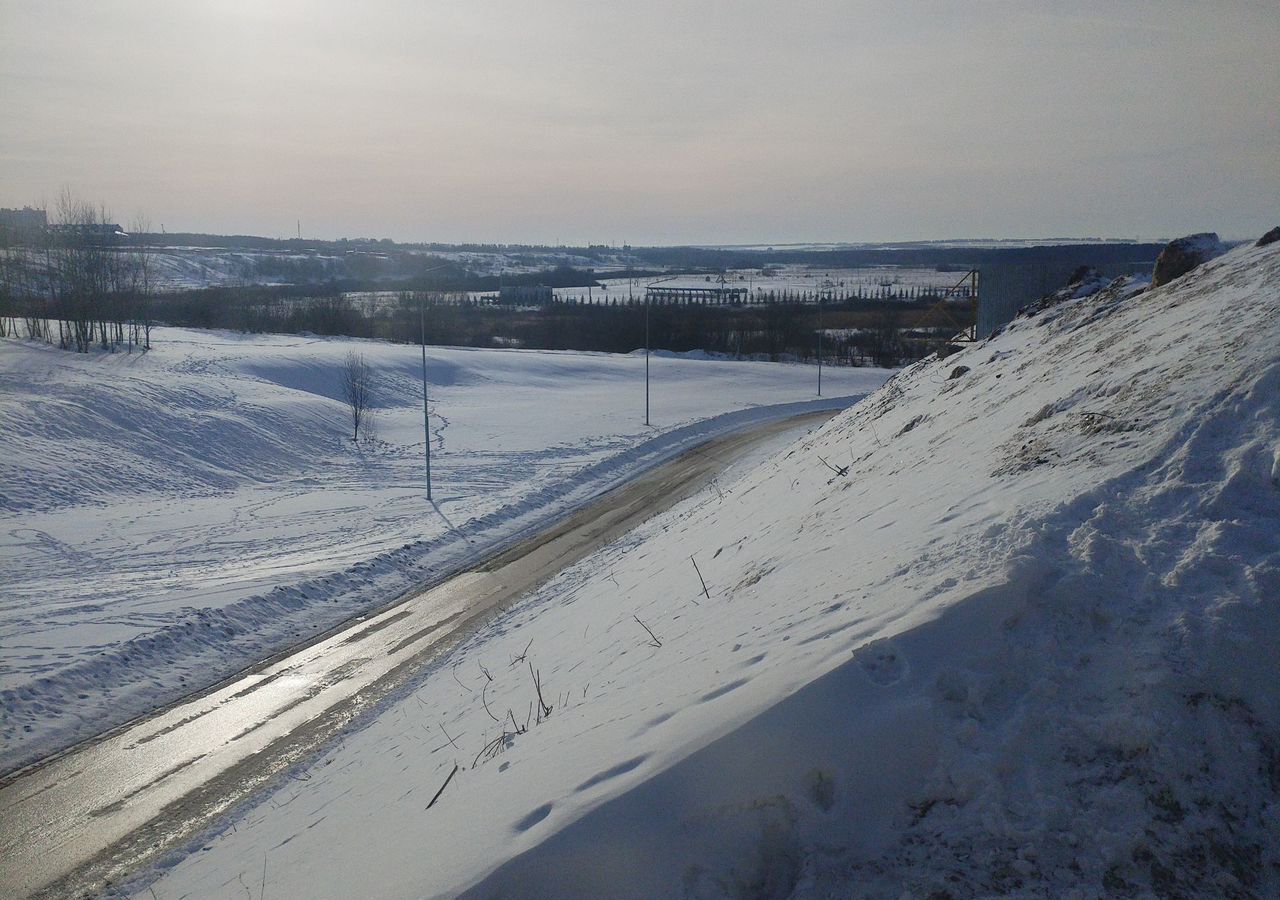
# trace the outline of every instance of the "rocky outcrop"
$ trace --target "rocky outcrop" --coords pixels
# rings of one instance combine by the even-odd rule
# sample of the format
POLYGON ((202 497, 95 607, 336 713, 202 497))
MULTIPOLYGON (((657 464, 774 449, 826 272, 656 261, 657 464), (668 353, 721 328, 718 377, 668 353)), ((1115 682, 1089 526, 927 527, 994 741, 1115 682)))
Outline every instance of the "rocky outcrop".
POLYGON ((1152 278, 1152 286, 1157 287, 1167 283, 1191 271, 1200 265, 1224 253, 1225 249, 1216 233, 1209 232, 1189 235, 1170 242, 1162 251, 1156 261, 1152 278))
POLYGON ((1255 246, 1262 247, 1280 241, 1280 225, 1266 233, 1257 241, 1255 246))

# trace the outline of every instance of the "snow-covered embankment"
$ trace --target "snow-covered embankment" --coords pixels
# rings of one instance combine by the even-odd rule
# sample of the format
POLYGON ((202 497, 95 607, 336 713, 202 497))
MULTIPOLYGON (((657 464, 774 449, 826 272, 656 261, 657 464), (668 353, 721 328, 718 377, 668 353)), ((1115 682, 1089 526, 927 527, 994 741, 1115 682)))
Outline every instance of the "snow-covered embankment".
POLYGON ((1244 896, 1277 892, 1280 743, 1280 317, 1280 247, 1238 249, 1155 291, 1124 284, 1049 307, 951 358, 916 365, 818 433, 733 482, 689 500, 569 570, 498 619, 366 725, 184 860, 171 859, 156 891, 231 897, 261 874, 275 895, 449 895, 470 884, 478 896, 826 896, 1024 893, 1059 896, 1167 891, 1244 896), (534 716, 536 670, 552 713, 534 716))

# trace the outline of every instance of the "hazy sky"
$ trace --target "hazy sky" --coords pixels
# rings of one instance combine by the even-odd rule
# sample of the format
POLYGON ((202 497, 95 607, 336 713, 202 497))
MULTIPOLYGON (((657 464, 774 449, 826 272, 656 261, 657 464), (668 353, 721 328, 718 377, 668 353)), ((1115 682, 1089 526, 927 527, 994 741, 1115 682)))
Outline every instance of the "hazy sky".
POLYGON ((405 240, 525 242, 701 243, 888 240, 990 236, 1164 236, 1206 229, 1244 238, 1280 223, 1280 3, 1234 0, 1069 2, 793 0, 789 2, 586 2, 183 0, 160 2, 0 2, 0 207, 52 200, 64 186, 107 208, 123 223, 144 212, 157 229, 291 236, 300 218, 304 237, 385 236, 405 240))

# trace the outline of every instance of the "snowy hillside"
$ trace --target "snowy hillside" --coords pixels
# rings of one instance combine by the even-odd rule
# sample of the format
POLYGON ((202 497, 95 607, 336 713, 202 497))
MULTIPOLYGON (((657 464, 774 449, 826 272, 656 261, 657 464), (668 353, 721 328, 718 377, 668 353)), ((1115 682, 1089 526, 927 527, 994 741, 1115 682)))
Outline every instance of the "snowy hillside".
POLYGON ((810 438, 713 491, 692 498, 569 570, 494 622, 360 728, 239 817, 131 886, 141 896, 449 896, 470 885, 480 897, 1150 896, 1273 896, 1280 892, 1280 678, 1280 246, 1239 249, 1159 289, 1138 293, 1124 284, 1055 305, 948 359, 917 364, 810 438), (533 716, 537 670, 551 713, 533 716))
MULTIPOLYGON (((814 368, 665 358, 653 360, 652 428, 644 427, 643 357, 596 354, 431 348, 429 362, 436 506, 425 502, 419 348, 377 342, 159 329, 150 353, 82 356, 10 339, 0 346, 0 771, 129 718, 378 604, 579 503, 637 470, 711 433, 799 410, 813 398, 814 368), (376 441, 353 445, 338 372, 352 349, 364 353, 373 370, 376 441)), ((845 369, 826 372, 828 406, 845 405, 883 383, 887 371, 845 369)))

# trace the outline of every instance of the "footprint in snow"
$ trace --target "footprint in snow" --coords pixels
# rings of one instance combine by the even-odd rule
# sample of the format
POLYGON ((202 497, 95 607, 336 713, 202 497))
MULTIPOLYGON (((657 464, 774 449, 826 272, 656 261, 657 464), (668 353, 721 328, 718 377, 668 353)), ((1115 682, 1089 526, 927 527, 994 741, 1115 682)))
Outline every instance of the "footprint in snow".
POLYGON ((716 699, 733 691, 747 683, 751 679, 743 678, 731 682, 713 690, 708 692, 700 697, 698 702, 703 703, 716 699))
POLYGON ((524 832, 546 819, 553 809, 553 803, 547 803, 538 807, 516 822, 513 827, 516 832, 524 832))
POLYGON ((896 646, 890 640, 882 639, 871 643, 855 651, 854 657, 869 679, 875 683, 886 686, 900 681, 907 672, 907 664, 896 646))
POLYGON ((645 723, 636 733, 632 735, 633 739, 641 737, 654 728, 661 725, 672 718, 677 714, 678 710, 674 710, 659 715, 645 723))
POLYGON ((631 771, 638 767, 646 761, 648 755, 641 755, 618 764, 600 772, 583 782, 575 788, 575 792, 581 792, 631 771))

